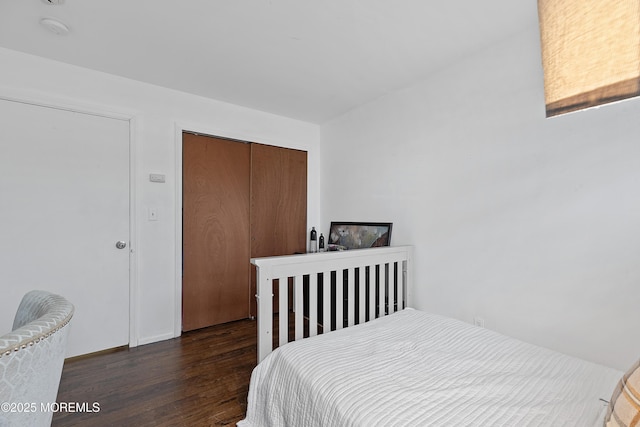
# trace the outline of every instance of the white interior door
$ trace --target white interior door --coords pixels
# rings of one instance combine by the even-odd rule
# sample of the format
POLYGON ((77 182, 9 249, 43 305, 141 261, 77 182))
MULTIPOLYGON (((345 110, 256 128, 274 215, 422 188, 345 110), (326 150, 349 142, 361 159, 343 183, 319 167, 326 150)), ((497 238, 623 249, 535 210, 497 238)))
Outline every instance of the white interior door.
POLYGON ((17 306, 24 293, 33 289, 47 290, 64 296, 74 304, 76 310, 71 326, 67 353, 68 357, 129 344, 129 121, 0 99, 0 277, 2 292, 0 300, 0 333, 10 331, 17 306), (117 249, 116 241, 126 241, 125 249, 117 249))

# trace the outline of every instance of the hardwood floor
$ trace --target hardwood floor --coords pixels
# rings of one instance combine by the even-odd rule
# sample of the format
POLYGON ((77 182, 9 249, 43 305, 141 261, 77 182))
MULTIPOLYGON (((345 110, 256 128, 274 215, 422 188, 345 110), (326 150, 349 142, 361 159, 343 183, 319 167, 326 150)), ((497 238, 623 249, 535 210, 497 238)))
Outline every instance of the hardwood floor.
POLYGON ((233 425, 244 417, 250 375, 256 364, 256 321, 242 320, 185 333, 179 338, 152 344, 69 360, 65 362, 57 402, 69 402, 88 403, 90 409, 95 401, 99 405, 99 412, 58 412, 54 414, 52 426, 218 426, 233 425))

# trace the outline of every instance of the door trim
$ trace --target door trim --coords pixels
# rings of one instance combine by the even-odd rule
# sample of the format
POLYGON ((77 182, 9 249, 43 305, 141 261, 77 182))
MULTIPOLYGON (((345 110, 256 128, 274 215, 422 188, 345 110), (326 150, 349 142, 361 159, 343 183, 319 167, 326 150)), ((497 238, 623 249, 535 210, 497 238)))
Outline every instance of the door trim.
POLYGON ((68 99, 52 96, 48 94, 26 90, 17 90, 5 87, 0 87, 0 100, 23 103, 36 106, 85 114, 129 122, 129 251, 129 347, 136 347, 139 341, 138 322, 139 303, 138 298, 138 262, 137 258, 138 238, 136 223, 136 201, 137 177, 136 153, 139 128, 136 113, 132 111, 122 111, 118 112, 74 99, 68 99))

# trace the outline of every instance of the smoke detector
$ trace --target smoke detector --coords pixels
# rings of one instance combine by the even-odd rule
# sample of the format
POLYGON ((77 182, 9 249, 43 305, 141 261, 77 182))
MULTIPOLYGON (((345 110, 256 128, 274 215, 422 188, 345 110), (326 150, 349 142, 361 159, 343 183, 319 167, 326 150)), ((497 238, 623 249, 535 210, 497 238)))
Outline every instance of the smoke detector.
POLYGON ((60 21, 53 18, 44 18, 40 20, 40 24, 53 33, 57 35, 67 35, 70 31, 69 27, 65 24, 60 21))
POLYGON ((60 5, 64 3, 66 1, 64 0, 42 0, 43 3, 51 5, 60 5))

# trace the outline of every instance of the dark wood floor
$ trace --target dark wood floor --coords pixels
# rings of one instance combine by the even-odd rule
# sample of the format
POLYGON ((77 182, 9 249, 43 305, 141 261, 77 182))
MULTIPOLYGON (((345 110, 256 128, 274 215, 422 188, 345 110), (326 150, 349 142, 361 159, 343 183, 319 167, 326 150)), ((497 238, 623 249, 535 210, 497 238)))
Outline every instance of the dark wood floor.
POLYGON ((53 418, 52 426, 218 426, 233 425, 244 417, 250 375, 256 363, 256 321, 243 320, 185 333, 179 338, 152 344, 69 360, 65 362, 57 402, 99 403, 100 411, 91 413, 57 412, 53 418))

